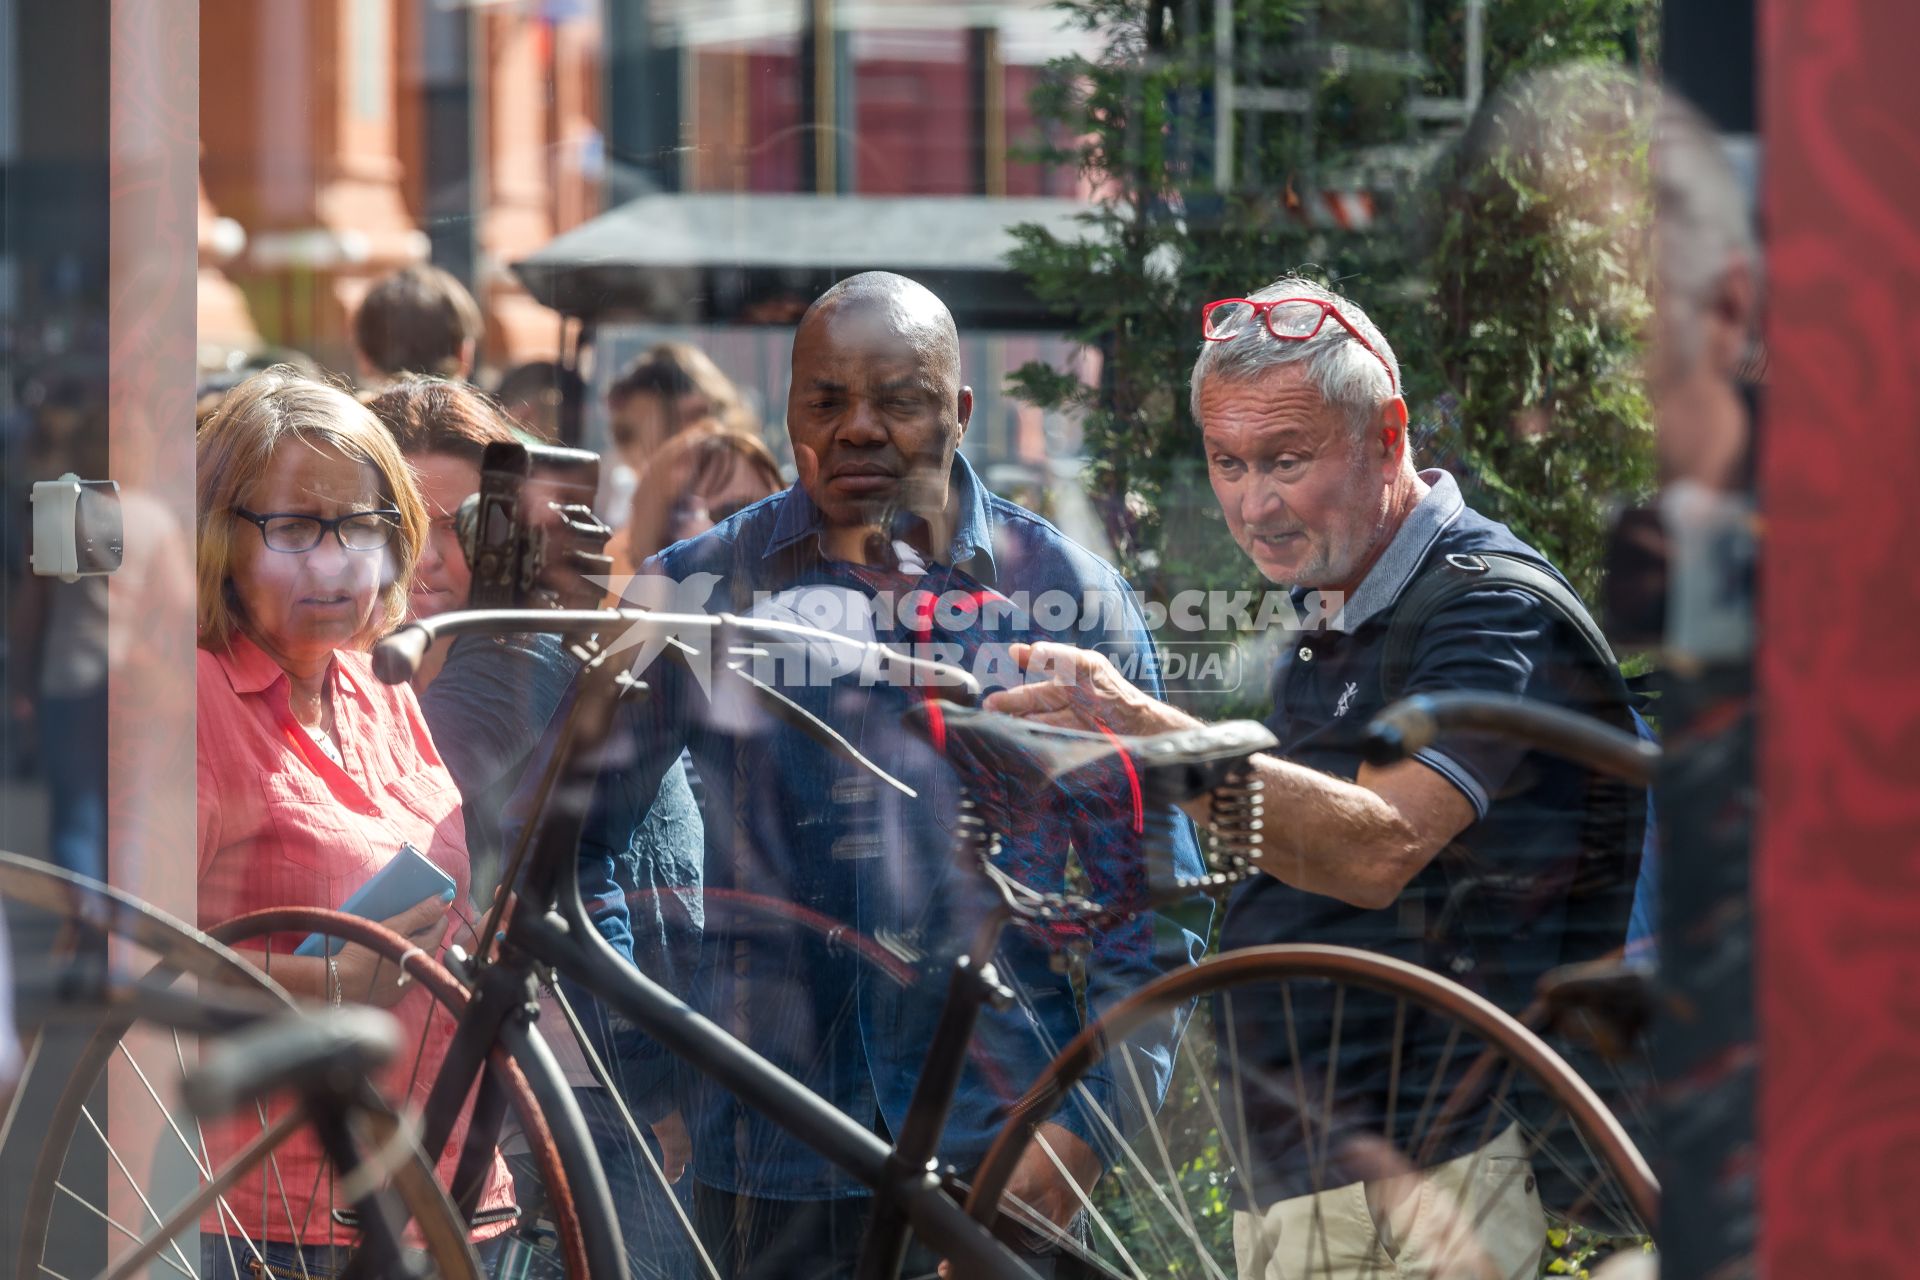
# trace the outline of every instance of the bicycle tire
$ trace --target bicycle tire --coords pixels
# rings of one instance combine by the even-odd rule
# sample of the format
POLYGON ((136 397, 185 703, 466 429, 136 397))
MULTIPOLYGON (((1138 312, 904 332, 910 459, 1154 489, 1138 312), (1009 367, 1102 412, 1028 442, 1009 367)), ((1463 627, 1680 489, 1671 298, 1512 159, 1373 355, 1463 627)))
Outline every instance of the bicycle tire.
MULTIPOLYGON (((521 1126, 546 1187, 567 1275, 575 1278, 594 1275, 590 1262, 598 1249, 620 1249, 619 1240, 608 1237, 608 1224, 580 1216, 572 1196, 568 1162, 539 1097, 543 1092, 551 1101, 567 1088, 564 1082, 545 1081, 545 1088, 537 1088, 530 1077, 552 1074, 552 1062, 498 1043, 489 1052, 489 1065, 505 1088, 509 1109, 521 1126), (591 1234, 603 1237, 596 1243, 589 1240, 591 1234)), ((344 913, 317 908, 283 907, 251 912, 213 926, 209 934, 224 943, 245 942, 277 934, 304 935, 317 932, 366 947, 400 967, 456 1020, 470 998, 466 987, 441 964, 380 924, 344 913)), ((566 1143, 574 1162, 591 1157, 591 1145, 582 1137, 566 1143)))
MULTIPOLYGON (((168 989, 184 975, 216 981, 229 991, 259 998, 261 1010, 295 1011, 295 1002, 285 990, 217 940, 124 891, 20 855, 0 851, 0 901, 32 908, 58 924, 61 938, 77 959, 84 943, 100 942, 99 951, 134 950, 159 958, 128 986, 60 991, 63 1019, 82 1018, 91 1027, 76 1063, 61 1082, 20 1208, 20 1242, 15 1250, 17 1275, 40 1274, 60 1183, 59 1178, 96 1084, 130 1031, 143 1022, 163 1030, 170 1026, 136 997, 168 989)), ((418 1152, 400 1165, 394 1189, 421 1226, 424 1251, 441 1280, 478 1280, 477 1264, 461 1233, 457 1245, 448 1231, 460 1225, 450 1203, 430 1195, 410 1168, 418 1152)), ((6 1140, 14 1137, 15 1108, 24 1104, 33 1081, 24 1073, 9 1104, 6 1140)), ((47 1025, 24 1027, 36 1055, 47 1025)), ((56 949, 38 958, 44 963, 62 958, 56 949)), ((99 1139, 126 1169, 102 1132, 99 1139)), ((160 1217, 139 1193, 149 1214, 160 1217)), ((126 1256, 110 1265, 125 1268, 126 1256)), ((104 967, 90 977, 105 978, 104 967)))
MULTIPOLYGON (((1054 1115, 1088 1073, 1108 1058, 1108 1047, 1124 1043, 1130 1033, 1171 1008, 1242 987, 1305 981, 1329 981, 1419 1004, 1443 1014, 1531 1076, 1597 1150, 1597 1156, 1649 1230, 1658 1213, 1659 1185, 1631 1137, 1590 1087, 1544 1041, 1490 1002, 1436 973, 1393 958, 1344 947, 1309 944, 1285 944, 1232 951, 1164 975, 1126 997, 1069 1043, 1023 1095, 973 1178, 967 1202, 969 1214, 990 1226, 1015 1209, 1004 1193, 1038 1126, 1054 1115)), ((1232 1275, 1234 1262, 1228 1257, 1224 1273, 1232 1275)))

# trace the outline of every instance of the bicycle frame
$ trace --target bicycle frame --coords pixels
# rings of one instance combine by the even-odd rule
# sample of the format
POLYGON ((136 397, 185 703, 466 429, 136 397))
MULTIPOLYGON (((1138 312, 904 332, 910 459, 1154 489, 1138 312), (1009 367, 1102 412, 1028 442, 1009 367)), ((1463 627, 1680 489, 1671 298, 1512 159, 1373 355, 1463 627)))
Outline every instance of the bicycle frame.
MULTIPOLYGON (((584 666, 527 842, 511 862, 489 922, 499 919, 510 887, 516 898, 496 939, 481 938, 481 954, 465 967, 474 990, 426 1104, 423 1147, 440 1152, 477 1081, 480 1087, 452 1190, 460 1209, 471 1214, 504 1112, 503 1101, 483 1071, 489 1045, 504 1036, 515 1053, 548 1054, 536 1030, 535 974, 544 967, 581 985, 671 1051, 875 1193, 875 1223, 869 1236, 895 1255, 904 1249, 907 1224, 967 1276, 1032 1278, 1032 1272, 947 1194, 931 1163, 960 1077, 961 1052, 983 1003, 1007 997, 986 965, 957 960, 945 1008, 897 1145, 891 1146, 704 1017, 621 957, 594 927, 579 893, 577 849, 599 767, 599 749, 611 731, 624 676, 604 655, 584 666)), ((434 633, 549 630, 581 635, 648 618, 644 613, 504 612, 446 615, 398 632, 384 673, 405 669, 434 633)), ((613 1219, 611 1196, 570 1090, 547 1087, 540 1098, 570 1174, 586 1181, 569 1189, 583 1210, 613 1219)), ((589 1259, 594 1276, 625 1277, 625 1257, 589 1259)), ((774 623, 768 629, 783 635, 812 630, 774 623)), ((724 619, 726 624, 760 630, 744 620, 724 619)))

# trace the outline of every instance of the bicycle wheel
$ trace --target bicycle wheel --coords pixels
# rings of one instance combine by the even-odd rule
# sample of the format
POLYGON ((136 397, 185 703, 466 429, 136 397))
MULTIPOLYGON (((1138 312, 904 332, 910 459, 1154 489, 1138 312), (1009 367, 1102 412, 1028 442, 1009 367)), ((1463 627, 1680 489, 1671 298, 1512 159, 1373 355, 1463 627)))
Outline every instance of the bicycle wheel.
MULTIPOLYGON (((580 1126, 564 1081, 533 1031, 519 1051, 497 1042, 487 1051, 488 1072, 504 1096, 505 1108, 525 1142, 554 1232, 553 1249, 563 1275, 575 1277, 619 1275, 607 1261, 620 1257, 621 1245, 610 1215, 580 1213, 572 1189, 591 1176, 598 1158, 580 1126)), ((441 964, 374 922, 327 909, 286 907, 256 911, 216 925, 208 932, 221 942, 250 951, 270 975, 274 956, 284 956, 312 933, 366 947, 416 982, 432 1005, 419 1025, 419 1039, 435 1034, 445 1037, 457 1026, 470 998, 467 989, 441 964)), ((404 1082, 401 1114, 416 1125, 431 1082, 414 1073, 404 1082)), ((458 1122, 444 1152, 434 1153, 441 1182, 452 1180, 470 1111, 458 1122)), ((517 1204, 511 1217, 483 1211, 474 1221, 477 1230, 519 1218, 517 1204)), ((409 1046, 417 1063, 422 1043, 409 1046)), ((507 1250, 524 1248, 521 1241, 508 1241, 507 1250)), ((477 1105, 477 1091, 468 1100, 469 1109, 477 1105)))
MULTIPOLYGON (((16 956, 16 997, 25 1047, 24 1065, 0 1126, 0 1181, 7 1185, 5 1230, 20 1276, 202 1274, 196 1235, 204 1214, 229 1225, 239 1257, 257 1256, 258 1237, 234 1223, 226 1193, 242 1177, 274 1178, 285 1146, 308 1127, 298 1112, 235 1160, 211 1160, 202 1122, 181 1103, 180 1088, 197 1061, 203 1036, 297 1008, 283 989, 218 942, 123 892, 16 855, 0 853, 0 894, 16 956)), ((418 1224, 431 1275, 457 1280, 476 1274, 461 1225, 402 1132, 370 1135, 396 1194, 418 1224)))
POLYGON ((1333 946, 1281 945, 1230 952, 1168 974, 1134 993, 1070 1042, 1027 1093, 973 1179, 968 1211, 1062 1255, 1060 1275, 1225 1277, 1244 1274, 1308 1277, 1423 1276, 1531 1280, 1557 1232, 1598 1233, 1604 1246, 1646 1248, 1658 1204, 1658 1186, 1632 1138, 1591 1087, 1545 1042, 1489 1002, 1433 972, 1388 957, 1333 946), (1080 1213, 1071 1231, 1042 1222, 1009 1188, 1017 1168, 1057 1164, 1063 1142, 1048 1120, 1091 1142, 1107 1170, 1090 1191, 1073 1194, 1080 1213), (1188 1004, 1195 1018, 1170 1061, 1153 1057, 1130 1038, 1188 1004))

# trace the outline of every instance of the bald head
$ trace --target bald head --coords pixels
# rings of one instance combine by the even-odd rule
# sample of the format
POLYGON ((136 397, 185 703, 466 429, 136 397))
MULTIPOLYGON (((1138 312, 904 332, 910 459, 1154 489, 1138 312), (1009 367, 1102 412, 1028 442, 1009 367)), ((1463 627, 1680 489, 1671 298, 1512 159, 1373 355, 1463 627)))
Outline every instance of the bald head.
POLYGON ((876 271, 857 274, 835 284, 811 304, 801 319, 796 346, 810 325, 853 318, 912 346, 938 375, 958 386, 960 366, 957 326, 948 307, 938 296, 914 280, 890 272, 876 271))
POLYGON ((936 524, 946 505, 952 459, 971 414, 972 392, 961 384, 957 329, 947 305, 921 284, 887 272, 869 272, 839 282, 806 311, 795 334, 787 419, 802 483, 831 526, 852 528, 882 526, 895 514, 908 511, 936 524))

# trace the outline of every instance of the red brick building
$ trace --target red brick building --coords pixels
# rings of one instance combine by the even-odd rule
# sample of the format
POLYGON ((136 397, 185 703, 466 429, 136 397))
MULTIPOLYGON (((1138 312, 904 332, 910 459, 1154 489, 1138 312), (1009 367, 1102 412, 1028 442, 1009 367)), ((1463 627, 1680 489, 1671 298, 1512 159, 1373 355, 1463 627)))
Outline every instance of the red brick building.
POLYGON ((201 8, 201 348, 204 363, 262 344, 300 348, 342 372, 353 369, 348 317, 371 281, 401 265, 429 259, 469 281, 488 318, 483 360, 495 367, 557 351, 560 320, 526 296, 506 266, 609 205, 651 190, 892 194, 1072 194, 1075 178, 1010 160, 1010 149, 1031 129, 1026 101, 1041 62, 1066 47, 1043 8, 1029 1, 959 14, 935 4, 653 0, 209 0, 201 8))

